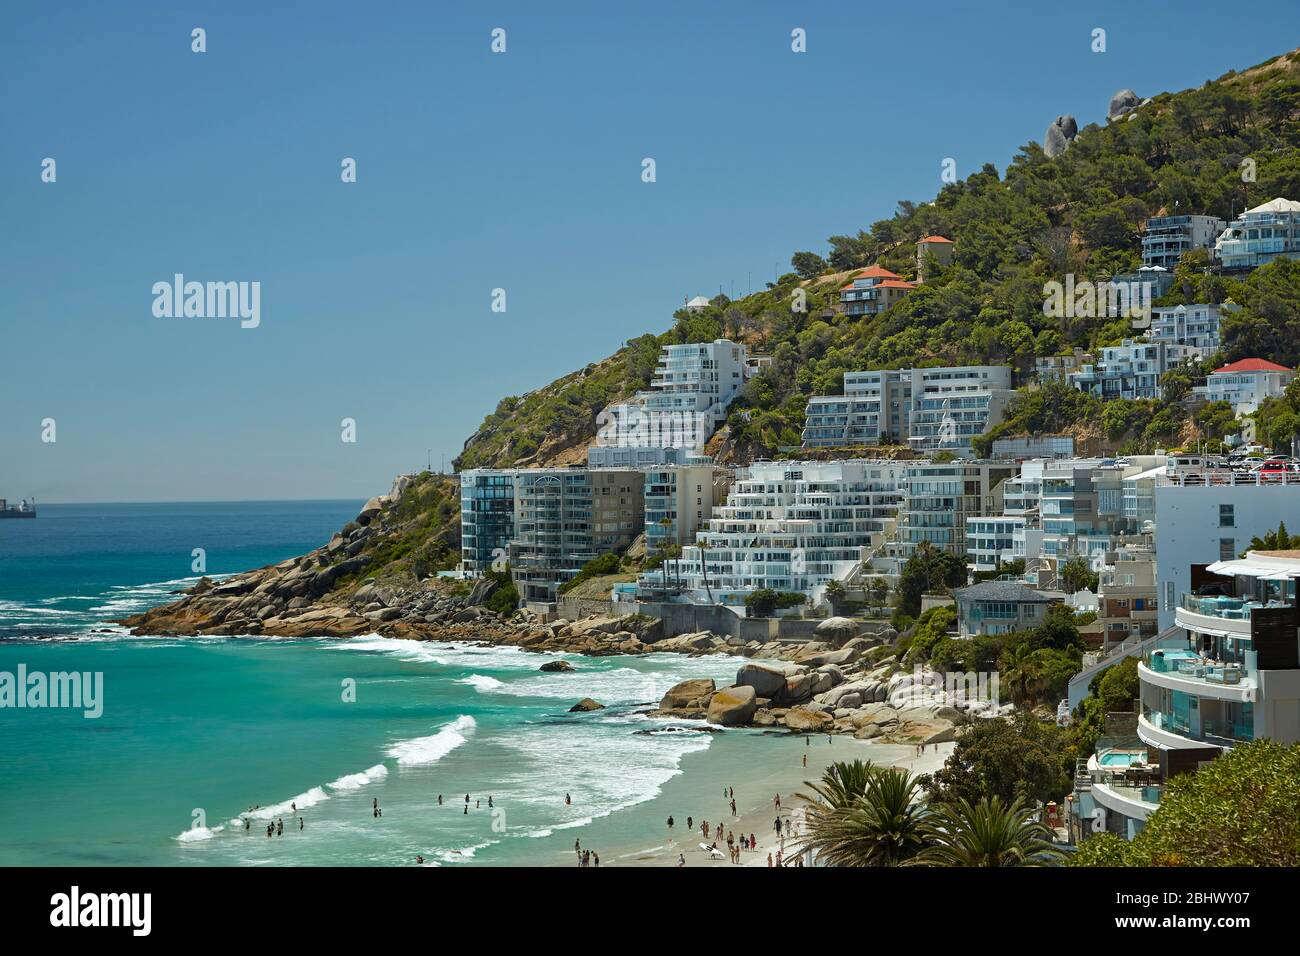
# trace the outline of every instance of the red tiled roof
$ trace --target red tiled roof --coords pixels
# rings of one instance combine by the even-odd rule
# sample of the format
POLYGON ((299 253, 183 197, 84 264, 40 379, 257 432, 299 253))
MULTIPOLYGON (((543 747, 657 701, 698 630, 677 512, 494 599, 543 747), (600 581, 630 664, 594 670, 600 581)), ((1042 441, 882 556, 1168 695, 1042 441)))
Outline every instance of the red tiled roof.
POLYGON ((900 279, 889 279, 877 283, 877 288, 892 288, 915 289, 916 284, 900 279))
POLYGON ((854 278, 856 279, 877 277, 879 278, 900 279, 898 275, 878 265, 872 265, 858 273, 854 278))
POLYGON ((1214 374, 1229 373, 1293 371, 1286 367, 1266 360, 1255 358, 1250 358, 1234 362, 1215 370, 1214 374))
POLYGON ((934 235, 924 237, 919 240, 920 243, 944 243, 951 244, 953 241, 942 236, 934 235))

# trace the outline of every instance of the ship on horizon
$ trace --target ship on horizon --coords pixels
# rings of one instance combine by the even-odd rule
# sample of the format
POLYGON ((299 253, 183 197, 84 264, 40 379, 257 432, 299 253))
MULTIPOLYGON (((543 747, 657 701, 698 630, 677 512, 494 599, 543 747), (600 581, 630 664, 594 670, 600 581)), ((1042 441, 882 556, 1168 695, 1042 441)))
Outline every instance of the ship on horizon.
POLYGON ((0 499, 0 520, 14 518, 35 518, 37 515, 35 499, 24 499, 18 504, 9 504, 6 499, 0 499))

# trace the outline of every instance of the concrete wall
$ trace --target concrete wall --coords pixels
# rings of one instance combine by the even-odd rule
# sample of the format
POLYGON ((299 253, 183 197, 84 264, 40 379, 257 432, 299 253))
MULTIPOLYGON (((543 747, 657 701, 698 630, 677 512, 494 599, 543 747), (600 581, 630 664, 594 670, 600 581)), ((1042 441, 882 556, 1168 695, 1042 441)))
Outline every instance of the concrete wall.
POLYGON ((557 613, 560 618, 571 621, 594 615, 603 616, 617 616, 613 601, 608 599, 589 599, 560 596, 556 603, 557 613))

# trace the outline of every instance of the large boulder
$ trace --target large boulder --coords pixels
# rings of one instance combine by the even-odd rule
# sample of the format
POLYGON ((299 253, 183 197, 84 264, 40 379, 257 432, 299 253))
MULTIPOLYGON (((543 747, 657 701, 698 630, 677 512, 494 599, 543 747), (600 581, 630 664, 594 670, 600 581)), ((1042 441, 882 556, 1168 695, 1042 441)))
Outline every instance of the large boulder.
POLYGON ((1057 117, 1047 129, 1044 136, 1043 151, 1048 158, 1054 158, 1066 150, 1077 134, 1077 123, 1074 117, 1069 114, 1057 117))
POLYGON ((666 710, 685 709, 694 702, 699 701, 714 693, 716 686, 713 679, 690 679, 678 683, 668 690, 660 702, 660 708, 666 710))
POLYGON ((785 670, 765 664, 749 663, 740 668, 737 673, 736 684, 740 686, 748 686, 753 688, 758 697, 776 698, 785 691, 788 674, 785 670))
POLYGON ((815 679, 811 673, 802 672, 790 675, 785 681, 782 691, 776 695, 775 701, 778 705, 787 706, 805 702, 813 698, 815 679))
POLYGON ((796 707, 789 710, 784 717, 785 726, 792 731, 805 732, 822 732, 833 725, 834 719, 832 715, 812 710, 802 707, 796 707))
POLYGON ((547 662, 541 665, 539 670, 543 672, 569 672, 574 670, 574 667, 567 661, 560 659, 555 659, 547 662))
POLYGON ((1126 88, 1118 91, 1110 99, 1108 109, 1108 121, 1116 120, 1137 109, 1140 103, 1138 95, 1132 90, 1126 88))
POLYGON ((601 709, 604 709, 604 705, 593 699, 588 697, 581 700, 569 709, 569 713, 585 712, 589 712, 601 709))
POLYGON ((796 663, 815 668, 819 668, 828 665, 846 665, 855 662, 861 655, 861 650, 857 647, 844 646, 837 650, 806 652, 799 654, 795 659, 796 663))
POLYGON ((860 624, 846 617, 834 616, 823 621, 816 626, 815 633, 820 640, 826 641, 837 647, 858 636, 860 624))
POLYGON ((748 685, 740 685, 721 689, 714 692, 709 704, 706 720, 710 723, 725 726, 737 726, 750 723, 757 709, 757 695, 753 687, 748 685))

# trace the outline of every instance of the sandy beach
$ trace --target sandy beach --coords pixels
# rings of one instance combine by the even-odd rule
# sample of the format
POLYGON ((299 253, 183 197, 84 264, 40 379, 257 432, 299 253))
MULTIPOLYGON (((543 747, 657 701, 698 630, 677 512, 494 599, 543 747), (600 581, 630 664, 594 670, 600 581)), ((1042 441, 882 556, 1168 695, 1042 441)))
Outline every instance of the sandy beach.
POLYGON ((804 781, 817 780, 831 762, 859 759, 907 770, 915 774, 934 772, 941 767, 956 744, 930 745, 921 756, 913 745, 877 744, 844 737, 763 734, 767 739, 753 741, 762 751, 741 766, 728 766, 708 751, 685 758, 680 774, 664 786, 661 793, 652 800, 576 830, 565 832, 568 853, 576 865, 572 839, 600 854, 602 866, 677 866, 682 855, 686 866, 735 866, 727 855, 726 834, 733 831, 738 844, 742 832, 757 837, 757 850, 742 851, 740 865, 767 867, 769 852, 774 858, 783 845, 775 833, 775 795, 780 794, 782 830, 787 833, 793 821, 796 839, 785 839, 786 857, 797 840, 804 803, 796 794, 808 791, 804 781), (718 859, 702 847, 701 821, 724 824, 718 859), (629 838, 629 819, 644 820, 646 839, 636 846, 618 846, 629 838), (734 789, 737 813, 733 816, 723 788, 734 789), (672 830, 666 826, 669 813, 675 818, 672 830), (617 818, 619 832, 615 843, 613 825, 617 818))

